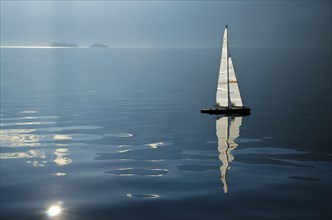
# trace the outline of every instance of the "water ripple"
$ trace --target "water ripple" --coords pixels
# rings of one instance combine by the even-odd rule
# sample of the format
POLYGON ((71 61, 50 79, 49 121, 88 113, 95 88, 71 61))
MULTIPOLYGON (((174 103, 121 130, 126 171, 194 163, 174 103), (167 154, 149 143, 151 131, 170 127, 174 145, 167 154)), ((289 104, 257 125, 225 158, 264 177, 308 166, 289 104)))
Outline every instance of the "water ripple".
POLYGON ((25 129, 15 129, 13 130, 3 130, 0 136, 1 146, 2 147, 22 147, 26 146, 31 147, 41 146, 45 146, 47 144, 44 142, 53 142, 57 141, 61 142, 68 141, 82 141, 97 140, 102 138, 102 136, 100 135, 86 134, 79 134, 81 133, 73 134, 49 134, 45 135, 33 134, 28 133, 34 131, 33 129, 29 130, 25 129), (17 133, 14 132, 16 131, 17 133))
POLYGON ((20 111, 20 113, 27 114, 33 114, 38 113, 38 111, 30 110, 26 110, 24 111, 20 111))
POLYGON ((67 174, 66 173, 58 172, 53 174, 55 176, 66 176, 67 174))
POLYGON ((40 135, 28 134, 24 134, 16 133, 18 134, 11 133, 9 134, 2 134, 0 135, 1 147, 16 147, 31 146, 29 147, 37 146, 41 146, 41 143, 38 142, 40 142, 41 136, 40 135))
POLYGON ((289 176, 288 178, 297 180, 312 181, 320 181, 320 179, 310 177, 296 176, 289 176))
POLYGON ((108 171, 105 172, 105 173, 113 175, 124 176, 132 176, 136 175, 141 176, 154 176, 152 177, 159 176, 163 176, 167 174, 169 170, 165 169, 146 169, 128 168, 121 168, 123 169, 119 169, 108 171))
POLYGON ((26 152, 20 152, 2 153, 0 155, 0 159, 12 159, 29 158, 46 158, 46 157, 45 153, 41 150, 30 150, 26 152))
POLYGON ((103 135, 106 137, 116 137, 121 138, 132 137, 133 135, 134 134, 126 133, 111 133, 103 135))
POLYGON ((48 162, 44 160, 42 161, 32 160, 34 161, 27 161, 28 164, 30 164, 35 167, 44 167, 47 163, 48 162))
POLYGON ((1 118, 1 121, 8 121, 23 120, 27 120, 42 119, 56 119, 60 117, 58 116, 27 116, 25 117, 8 118, 1 118))
MULTIPOLYGON (((246 143, 257 142, 261 142, 262 140, 263 139, 251 138, 237 138, 236 141, 236 143, 246 143)), ((212 144, 216 144, 219 142, 216 140, 208 140, 207 143, 212 144)))
POLYGON ((9 134, 15 134, 26 133, 30 133, 36 131, 36 129, 3 129, 1 130, 0 131, 0 135, 9 134))
POLYGON ((41 122, 35 121, 31 122, 25 122, 9 123, 0 123, 1 128, 2 127, 15 126, 22 126, 37 125, 46 125, 55 124, 58 122, 50 121, 43 121, 41 122))
POLYGON ((148 146, 155 149, 161 146, 168 146, 173 144, 171 143, 161 142, 157 142, 155 143, 151 143, 144 145, 147 146, 148 146))
POLYGON ((54 153, 54 155, 57 157, 52 161, 59 166, 63 166, 68 165, 73 162, 72 161, 72 160, 66 156, 69 154, 69 150, 66 148, 58 148, 54 153))
POLYGON ((127 197, 132 198, 149 198, 151 199, 160 198, 160 195, 154 194, 127 194, 127 197))

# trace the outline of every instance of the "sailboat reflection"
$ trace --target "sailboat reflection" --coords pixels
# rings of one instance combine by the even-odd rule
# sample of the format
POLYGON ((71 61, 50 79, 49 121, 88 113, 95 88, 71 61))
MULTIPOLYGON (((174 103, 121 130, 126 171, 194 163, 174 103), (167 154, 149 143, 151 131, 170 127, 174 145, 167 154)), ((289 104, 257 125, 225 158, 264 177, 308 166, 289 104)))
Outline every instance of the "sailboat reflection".
POLYGON ((231 169, 230 165, 233 160, 234 160, 234 156, 230 153, 239 145, 235 142, 235 139, 239 137, 240 133, 240 127, 242 123, 242 117, 233 117, 232 116, 231 121, 229 126, 229 117, 221 117, 216 120, 216 132, 218 139, 218 144, 219 158, 222 163, 221 168, 220 166, 221 174, 221 180, 223 184, 223 187, 224 193, 228 193, 228 188, 226 180, 226 176, 227 170, 231 169))

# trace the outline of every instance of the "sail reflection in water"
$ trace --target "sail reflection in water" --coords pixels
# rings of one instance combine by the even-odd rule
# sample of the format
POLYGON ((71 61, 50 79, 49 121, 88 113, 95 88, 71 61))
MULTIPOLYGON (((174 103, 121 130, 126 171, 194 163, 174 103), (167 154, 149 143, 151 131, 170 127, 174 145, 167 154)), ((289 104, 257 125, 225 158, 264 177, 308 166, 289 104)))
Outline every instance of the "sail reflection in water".
POLYGON ((220 168, 221 172, 221 180, 223 184, 224 193, 228 193, 228 188, 226 180, 227 169, 228 170, 231 168, 230 165, 233 160, 234 160, 234 156, 230 153, 239 145, 235 142, 235 139, 239 137, 240 133, 240 128, 242 121, 242 117, 233 117, 232 116, 231 121, 229 126, 229 117, 221 117, 216 120, 216 132, 218 139, 218 143, 219 159, 221 160, 222 164, 220 168))

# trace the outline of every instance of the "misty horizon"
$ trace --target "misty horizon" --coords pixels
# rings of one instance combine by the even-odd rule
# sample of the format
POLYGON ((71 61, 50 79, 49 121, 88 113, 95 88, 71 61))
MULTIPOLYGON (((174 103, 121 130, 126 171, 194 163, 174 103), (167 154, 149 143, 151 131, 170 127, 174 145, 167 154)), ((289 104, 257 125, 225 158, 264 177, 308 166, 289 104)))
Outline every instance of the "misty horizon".
POLYGON ((234 46, 331 46, 331 2, 327 1, 313 2, 309 1, 301 2, 243 2, 213 1, 209 2, 193 1, 136 1, 132 2, 102 1, 94 2, 86 1, 55 2, 51 1, 43 2, 38 1, 16 2, 1 1, 1 46, 47 46, 54 42, 74 42, 84 47, 96 42, 107 44, 111 47, 220 47, 224 25, 228 24, 230 29, 230 42, 234 46))

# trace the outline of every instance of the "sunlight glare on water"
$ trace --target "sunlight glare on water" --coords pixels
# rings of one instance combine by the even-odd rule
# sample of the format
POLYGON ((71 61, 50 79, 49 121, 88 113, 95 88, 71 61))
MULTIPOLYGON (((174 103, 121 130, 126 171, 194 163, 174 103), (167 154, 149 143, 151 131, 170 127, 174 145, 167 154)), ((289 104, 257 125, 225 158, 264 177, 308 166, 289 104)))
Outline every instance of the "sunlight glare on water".
POLYGON ((61 212, 61 207, 58 205, 52 205, 47 211, 47 213, 49 217, 53 217, 58 216, 61 212))

